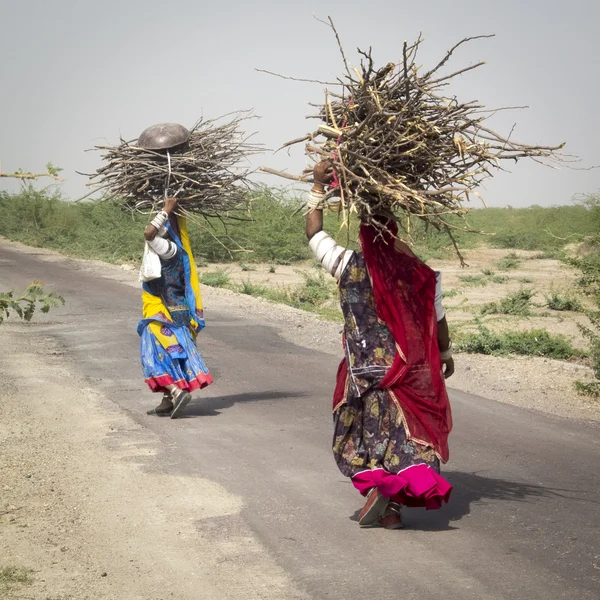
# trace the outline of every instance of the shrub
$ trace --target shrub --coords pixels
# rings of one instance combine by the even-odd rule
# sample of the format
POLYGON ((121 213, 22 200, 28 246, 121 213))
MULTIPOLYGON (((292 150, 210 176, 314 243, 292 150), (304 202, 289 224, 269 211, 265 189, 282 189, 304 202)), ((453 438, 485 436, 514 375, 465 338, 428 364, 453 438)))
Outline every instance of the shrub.
POLYGON ((200 280, 202 284, 214 287, 226 287, 230 281, 230 277, 229 273, 227 269, 218 269, 213 271, 208 271, 201 274, 200 280))
POLYGON ((531 356, 540 356, 558 359, 566 359, 584 356, 583 352, 573 347, 571 343, 566 337, 559 335, 551 335, 545 330, 514 331, 503 333, 495 333, 481 325, 478 332, 459 335, 456 340, 456 346, 459 351, 470 353, 476 353, 490 355, 504 355, 513 354, 531 356))
POLYGON ((475 286, 482 287, 487 286, 488 282, 484 275, 467 275, 463 276, 459 276, 459 280, 465 284, 469 286, 475 286))
POLYGON ((491 279, 492 282, 497 284, 501 284, 505 283, 511 279, 507 276, 499 275, 494 275, 491 279))
POLYGON ((571 296, 561 294, 553 292, 545 297, 547 307, 556 311, 564 311, 581 312, 584 310, 581 302, 577 299, 571 296))
POLYGON ((498 314, 502 314, 518 316, 527 316, 531 314, 531 299, 534 295, 534 291, 530 289, 522 289, 515 292, 509 293, 498 302, 484 305, 481 310, 481 315, 498 314))
POLYGON ((521 265, 521 260, 517 254, 513 252, 511 252, 496 262, 496 266, 501 270, 511 270, 516 269, 521 265))

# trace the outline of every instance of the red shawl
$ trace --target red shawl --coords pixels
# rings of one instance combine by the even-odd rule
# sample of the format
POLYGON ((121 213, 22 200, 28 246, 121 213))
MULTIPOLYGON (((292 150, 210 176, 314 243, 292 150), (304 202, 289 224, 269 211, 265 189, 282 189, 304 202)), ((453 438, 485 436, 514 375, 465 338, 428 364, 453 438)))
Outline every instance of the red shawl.
MULTIPOLYGON (((362 249, 372 285, 377 316, 386 323, 396 341, 397 351, 395 361, 378 387, 389 390, 403 412, 407 436, 416 442, 433 447, 443 462, 448 462, 448 438, 452 425, 451 412, 441 367, 441 362, 437 339, 437 323, 434 303, 436 283, 435 272, 417 258, 396 250, 394 244, 397 228, 395 222, 386 223, 388 230, 383 232, 371 226, 362 226, 360 233, 362 249)), ((347 368, 345 359, 340 366, 334 400, 336 406, 345 396, 347 368)))

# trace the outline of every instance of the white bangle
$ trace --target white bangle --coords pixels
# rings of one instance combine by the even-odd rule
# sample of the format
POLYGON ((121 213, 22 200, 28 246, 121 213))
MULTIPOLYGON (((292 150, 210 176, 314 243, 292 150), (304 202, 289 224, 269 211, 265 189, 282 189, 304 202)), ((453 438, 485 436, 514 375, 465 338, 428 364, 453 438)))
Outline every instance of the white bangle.
POLYGON ((312 190, 309 194, 308 199, 306 206, 309 212, 319 209, 323 209, 324 199, 327 194, 320 192, 316 192, 312 190))
POLYGON ((439 353, 442 361, 446 361, 452 358, 453 355, 452 342, 451 340, 448 347, 445 351, 439 353))
POLYGON ((161 229, 166 223, 168 219, 168 214, 164 211, 160 211, 156 216, 151 222, 151 225, 155 227, 157 229, 161 229))

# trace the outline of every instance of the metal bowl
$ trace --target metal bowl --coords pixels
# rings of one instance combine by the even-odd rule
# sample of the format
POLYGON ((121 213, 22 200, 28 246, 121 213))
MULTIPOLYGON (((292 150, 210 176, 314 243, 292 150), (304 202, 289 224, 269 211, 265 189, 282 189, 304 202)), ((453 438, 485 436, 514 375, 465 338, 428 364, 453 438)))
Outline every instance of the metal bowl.
POLYGON ((181 145, 187 142, 190 138, 190 134, 189 130, 180 124, 172 123, 164 123, 151 126, 144 130, 137 141, 137 145, 143 149, 152 150, 164 150, 173 148, 181 145))

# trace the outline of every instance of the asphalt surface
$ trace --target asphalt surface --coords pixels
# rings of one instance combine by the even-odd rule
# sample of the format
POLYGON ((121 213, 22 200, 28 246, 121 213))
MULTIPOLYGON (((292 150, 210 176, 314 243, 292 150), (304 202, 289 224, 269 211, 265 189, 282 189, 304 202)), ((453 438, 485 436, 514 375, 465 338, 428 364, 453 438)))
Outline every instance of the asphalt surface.
MULTIPOLYGON (((133 287, 83 271, 76 261, 51 263, 2 245, 0 249, 0 290, 23 286, 40 279, 67 298, 66 306, 38 319, 40 335, 51 336, 63 346, 79 375, 163 439, 166 447, 177 447, 179 460, 156 466, 181 474, 212 479, 244 499, 243 520, 300 587, 315 599, 363 600, 367 598, 441 599, 597 599, 600 595, 600 448, 597 425, 551 417, 452 390, 451 395, 455 424, 451 439, 451 460, 442 473, 455 486, 450 504, 440 511, 406 510, 404 531, 360 530, 355 520, 362 499, 336 468, 330 450, 331 430, 330 402, 337 362, 332 356, 301 348, 282 339, 268 323, 229 309, 207 310, 208 325, 199 338, 200 349, 217 382, 195 396, 183 419, 176 421, 147 417, 144 412, 155 404, 141 378, 136 328, 140 312, 140 294, 133 287)), ((220 523, 198 520, 197 529, 227 530, 227 519, 220 523)))

